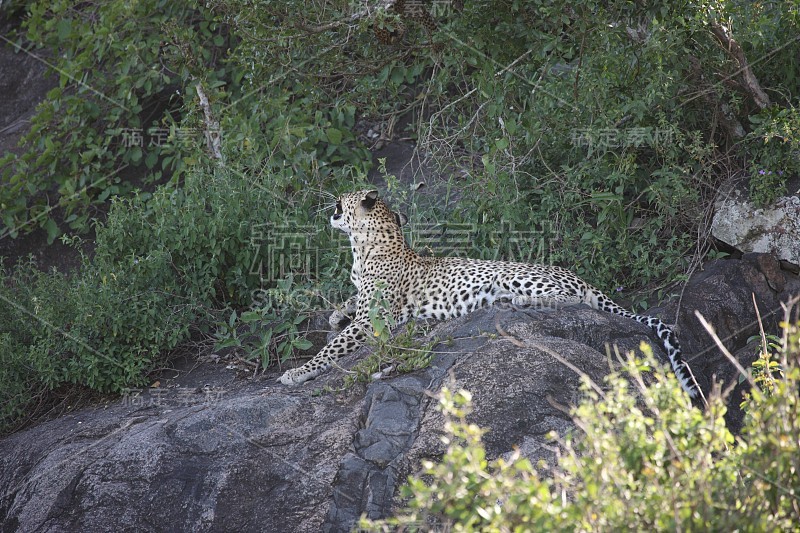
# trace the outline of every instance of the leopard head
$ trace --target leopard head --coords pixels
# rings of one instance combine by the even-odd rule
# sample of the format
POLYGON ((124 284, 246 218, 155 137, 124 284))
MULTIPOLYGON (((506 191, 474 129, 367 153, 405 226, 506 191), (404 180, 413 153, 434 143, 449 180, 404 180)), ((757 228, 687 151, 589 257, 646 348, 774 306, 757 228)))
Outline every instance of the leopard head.
POLYGON ((331 218, 331 226, 353 237, 357 237, 361 242, 366 242, 365 237, 384 234, 389 235, 399 235, 402 239, 402 233, 399 228, 407 223, 407 216, 392 211, 384 201, 379 198, 378 190, 363 190, 342 195, 337 199, 335 211, 331 218))

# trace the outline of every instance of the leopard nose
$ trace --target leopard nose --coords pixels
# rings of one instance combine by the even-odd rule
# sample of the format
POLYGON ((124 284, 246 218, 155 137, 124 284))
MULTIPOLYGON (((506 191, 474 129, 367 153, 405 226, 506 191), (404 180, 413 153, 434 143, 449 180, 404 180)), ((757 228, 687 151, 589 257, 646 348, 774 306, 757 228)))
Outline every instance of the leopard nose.
POLYGON ((338 220, 341 218, 342 214, 340 214, 336 213, 331 216, 331 220, 334 221, 338 220))

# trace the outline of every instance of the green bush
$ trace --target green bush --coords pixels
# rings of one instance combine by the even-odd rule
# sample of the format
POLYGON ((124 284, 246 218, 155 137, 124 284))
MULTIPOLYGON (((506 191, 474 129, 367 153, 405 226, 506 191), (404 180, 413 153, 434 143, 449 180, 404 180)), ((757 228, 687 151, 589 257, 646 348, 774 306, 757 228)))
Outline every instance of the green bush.
POLYGON ((416 139, 420 150, 452 178, 453 195, 416 221, 475 225, 466 255, 507 258, 507 228, 525 228, 544 249, 539 259, 566 265, 602 288, 635 288, 679 277, 706 247, 694 242, 705 221, 705 206, 720 184, 747 154, 754 198, 763 202, 780 189, 780 174, 796 173, 796 147, 763 141, 793 129, 795 93, 798 11, 792 3, 749 3, 644 5, 635 3, 475 1, 458 13, 445 2, 430 5, 440 25, 433 38, 442 48, 433 49, 419 25, 406 20, 409 30, 400 46, 379 46, 372 28, 387 15, 344 0, 315 5, 297 0, 261 3, 256 10, 248 0, 224 0, 202 5, 150 0, 146 2, 86 4, 30 2, 22 45, 28 42, 64 51, 56 60, 61 82, 35 115, 23 155, 5 160, 4 231, 13 235, 34 219, 54 237, 59 232, 43 193, 56 188, 70 225, 84 227, 91 213, 85 206, 132 189, 115 171, 127 163, 150 169, 145 182, 169 174, 178 188, 182 173, 206 160, 202 134, 207 120, 195 94, 202 85, 221 129, 224 159, 249 173, 271 175, 298 187, 331 190, 332 179, 351 166, 358 174, 370 166, 369 156, 355 134, 370 127, 386 131, 412 117, 402 135, 416 139), (722 20, 733 28, 776 106, 756 114, 733 84, 740 66, 721 48, 709 29, 711 22, 722 20), (140 150, 120 145, 122 129, 157 127, 167 132, 168 143, 140 150), (722 138, 709 97, 725 104, 749 132, 745 142, 722 138), (179 139, 188 131, 198 135, 191 147, 179 139))
POLYGON ((210 330, 235 309, 251 307, 260 319, 250 324, 275 333, 278 345, 266 344, 261 360, 266 365, 274 354, 284 357, 306 344, 298 337, 297 320, 322 298, 341 299, 333 285, 345 286, 338 240, 318 231, 328 225, 318 214, 322 203, 317 191, 351 187, 370 159, 351 131, 357 115, 353 105, 332 105, 311 94, 291 94, 281 82, 255 86, 242 65, 228 60, 229 32, 205 6, 153 1, 131 5, 121 2, 77 6, 68 2, 28 3, 27 38, 39 45, 63 51, 55 62, 61 81, 37 111, 19 157, 8 155, 0 165, 6 187, 0 192, 5 236, 42 224, 51 240, 60 232, 43 192, 57 190, 58 203, 66 208, 65 222, 78 229, 87 228, 91 203, 110 203, 105 223, 97 223, 95 252, 72 277, 38 272, 32 265, 2 274, 0 293, 5 299, 7 319, 0 325, 2 425, 7 428, 55 389, 71 385, 112 393, 145 383, 148 372, 158 367, 167 353, 189 337, 190 329, 210 330), (313 269, 276 266, 268 248, 279 246, 286 233, 303 241, 304 253, 315 258, 313 269), (201 84, 221 132, 223 161, 210 161, 204 145, 207 118, 195 95, 195 84, 201 84), (141 192, 115 172, 125 165, 138 166, 148 190, 164 174, 173 178, 152 192, 141 192), (132 128, 144 131, 145 146, 122 146, 119 135, 132 128), (147 144, 150 127, 166 135, 165 144, 147 144), (280 280, 292 290, 294 297, 274 297, 280 280), (114 39, 97 38, 113 32, 114 39))
POLYGON ((86 230, 92 214, 89 205, 105 202, 110 196, 126 193, 135 186, 124 169, 129 166, 138 168, 145 184, 167 175, 177 179, 192 160, 192 155, 202 150, 203 139, 195 129, 188 143, 179 141, 177 134, 188 125, 180 121, 193 104, 192 84, 200 80, 212 87, 222 83, 229 73, 218 63, 227 45, 227 33, 214 21, 212 13, 201 4, 178 1, 148 0, 134 3, 117 1, 92 4, 58 0, 54 2, 29 2, 16 46, 23 49, 33 48, 38 56, 52 54, 52 73, 58 77, 58 84, 39 105, 32 118, 30 131, 21 139, 21 155, 9 154, 0 161, 0 175, 7 186, 0 188, 4 233, 13 236, 39 226, 45 228, 51 241, 61 232, 51 211, 59 205, 66 210, 65 222, 74 228, 86 230))
MULTIPOLYGON (((449 9, 448 2, 430 5, 440 25, 434 37, 442 51, 432 51, 418 25, 405 21, 410 30, 399 47, 378 46, 371 29, 385 19, 380 10, 369 14, 350 2, 332 2, 317 6, 291 2, 268 2, 263 10, 247 10, 247 1, 223 0, 221 19, 242 37, 232 60, 247 69, 250 80, 273 79, 288 91, 310 101, 352 105, 369 120, 388 128, 411 109, 414 117, 405 132, 445 175, 460 171, 452 181, 452 200, 420 213, 425 223, 475 225, 465 255, 508 257, 507 227, 525 228, 531 238, 546 245, 542 259, 569 266, 602 288, 641 287, 661 279, 679 277, 693 261, 698 230, 706 222, 705 205, 752 145, 719 133, 713 99, 726 106, 746 128, 754 114, 744 95, 727 82, 738 77, 740 66, 720 47, 710 28, 713 21, 725 21, 743 44, 764 87, 776 96, 777 108, 785 111, 793 105, 797 67, 789 58, 798 51, 796 7, 788 4, 702 4, 687 2, 653 6, 633 3, 469 1, 461 14, 449 9), (259 35, 269 35, 280 53, 265 55, 259 35), (736 143, 734 150, 724 154, 727 145, 736 143)), ((794 148, 755 158, 745 172, 769 164, 769 170, 791 172, 794 148)), ((763 140, 767 130, 750 136, 763 140)))
MULTIPOLYGON (((10 153, 0 160, 0 175, 6 186, 0 188, 3 234, 13 237, 39 226, 46 229, 51 242, 61 231, 52 212, 55 207, 64 207, 66 224, 75 229, 87 230, 93 213, 89 206, 105 203, 114 195, 127 195, 133 188, 169 179, 177 185, 186 170, 200 166, 208 159, 207 134, 220 134, 225 155, 273 176, 330 177, 329 167, 347 164, 364 169, 369 163, 369 154, 354 141, 355 107, 337 104, 293 77, 294 67, 271 71, 266 78, 252 78, 252 66, 235 53, 244 36, 234 35, 212 6, 192 2, 153 0, 132 3, 119 1, 83 4, 60 0, 55 2, 30 2, 16 47, 58 51, 52 63, 60 82, 38 107, 31 121, 31 130, 21 139, 21 155, 10 153), (200 103, 198 87, 208 96, 211 120, 200 103), (141 179, 132 179, 130 166, 141 179)), ((265 54, 260 41, 258 55, 265 54)))
POLYGON ((746 143, 750 151, 750 157, 753 162, 749 178, 751 198, 757 206, 767 206, 779 197, 788 193, 786 183, 793 176, 800 176, 800 110, 795 108, 785 109, 771 107, 750 118, 754 128, 747 138, 746 143))
MULTIPOLYGON (((318 270, 279 271, 279 275, 296 280, 294 290, 319 307, 319 296, 334 285, 345 285, 346 272, 336 266, 340 252, 329 236, 316 237, 317 227, 322 225, 314 211, 319 202, 315 192, 293 193, 280 187, 277 179, 250 177, 229 168, 216 167, 205 171, 189 171, 181 188, 163 186, 152 194, 138 193, 131 198, 113 200, 107 223, 97 227, 96 251, 91 259, 84 257, 81 270, 70 277, 55 272, 41 273, 30 263, 0 277, 0 342, 4 348, 0 354, 0 417, 8 424, 36 399, 59 386, 72 384, 103 392, 117 392, 146 383, 147 373, 160 366, 167 353, 189 337, 191 327, 208 329, 229 306, 261 308, 264 304, 255 297, 280 281, 267 274, 270 244, 283 246, 282 239, 314 230, 306 240, 321 248, 318 270), (287 210, 297 214, 287 218, 287 210)), ((278 318, 291 321, 297 313, 297 305, 278 318)), ((317 248, 302 251, 312 254, 317 248)))
POLYGON ((23 415, 32 415, 37 401, 45 400, 48 392, 65 385, 75 385, 103 392, 118 392, 126 387, 144 384, 147 375, 163 358, 164 353, 186 337, 194 314, 194 307, 176 294, 177 281, 164 254, 154 254, 148 261, 136 264, 118 263, 113 270, 87 266, 80 274, 70 279, 56 272, 44 273, 29 265, 10 274, 5 273, 0 281, 0 295, 4 317, 0 328, 3 350, 0 354, 0 431, 23 415))
MULTIPOLYGON (((468 422, 470 393, 443 391, 439 400, 446 415, 446 452, 440 462, 423 461, 421 476, 412 477, 401 493, 408 499, 395 518, 379 522, 361 521, 362 529, 388 531, 400 525, 411 531, 437 529, 456 531, 675 531, 787 531, 797 526, 800 491, 800 415, 800 329, 793 327, 788 331, 789 347, 782 358, 789 368, 769 396, 754 391, 742 433, 735 439, 725 427, 723 398, 712 394, 707 411, 695 410, 675 379, 659 370, 655 384, 645 387, 640 373, 648 367, 631 357, 623 364, 637 388, 631 391, 628 380, 616 372, 609 376, 603 394, 584 382, 582 400, 572 413, 577 429, 560 440, 560 453, 549 474, 517 454, 510 460, 488 460, 481 442, 482 429, 468 422)), ((641 346, 650 365, 655 363, 646 345, 641 346)))

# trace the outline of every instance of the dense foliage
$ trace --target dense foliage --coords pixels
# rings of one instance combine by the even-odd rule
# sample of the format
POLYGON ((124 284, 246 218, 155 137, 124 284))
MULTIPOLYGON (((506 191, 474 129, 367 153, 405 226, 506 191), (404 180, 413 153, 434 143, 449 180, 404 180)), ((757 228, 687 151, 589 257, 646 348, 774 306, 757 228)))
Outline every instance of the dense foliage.
POLYGON ((437 194, 427 197, 387 176, 395 199, 412 209, 412 227, 436 228, 436 241, 447 240, 449 228, 468 234, 456 252, 476 257, 521 259, 565 264, 601 288, 634 291, 675 281, 706 254, 709 205, 721 182, 732 175, 749 176, 754 200, 769 202, 799 170, 798 56, 800 12, 795 2, 685 1, 663 5, 621 2, 490 0, 428 4, 439 27, 431 33, 380 2, 273 0, 47 2, 18 0, 0 5, 0 13, 21 18, 21 27, 3 42, 35 55, 50 64, 59 81, 36 110, 19 150, 0 159, 0 237, 12 238, 38 227, 75 244, 86 229, 96 230, 97 250, 74 275, 37 272, 35 265, 6 266, 1 279, 0 382, 4 420, 20 415, 48 391, 66 384, 113 392, 143 381, 164 354, 186 340, 195 328, 267 365, 304 347, 295 327, 310 308, 333 306, 347 290, 347 254, 340 236, 331 236, 321 210, 331 194, 354 188, 375 165, 367 148, 374 138, 408 137, 439 176, 425 178, 437 194), (408 30, 394 45, 377 42, 376 27, 408 30), (768 97, 766 103, 743 77, 743 57, 768 97), (731 38, 741 45, 741 57, 731 53, 731 38), (256 335, 242 340, 241 325, 256 335))
POLYGON ((724 398, 715 393, 705 413, 693 408, 674 376, 659 372, 656 384, 645 387, 640 371, 655 364, 646 344, 642 345, 648 366, 630 356, 623 364, 624 371, 609 375, 604 389, 585 381, 582 400, 571 413, 579 430, 558 440, 559 453, 555 467, 548 472, 516 454, 509 459, 488 460, 481 441, 482 430, 468 421, 470 393, 443 391, 439 400, 447 418, 444 440, 448 447, 440 463, 426 461, 419 476, 410 479, 402 494, 409 499, 396 518, 381 522, 362 521, 360 530, 409 531, 787 531, 795 529, 800 516, 800 328, 789 326, 782 352, 773 354, 782 364, 786 374, 773 381, 769 395, 755 389, 746 405, 747 415, 742 434, 735 438, 726 428, 724 398), (636 385, 632 391, 628 377, 636 385))
MULTIPOLYGON (((26 409, 42 400, 43 393, 67 383, 105 392, 119 392, 128 387, 146 385, 147 372, 159 366, 165 354, 190 336, 192 326, 202 329, 215 320, 226 306, 250 304, 259 294, 264 269, 276 268, 259 259, 270 242, 253 231, 268 234, 273 227, 285 228, 287 220, 279 218, 285 201, 277 197, 258 179, 220 168, 203 173, 188 173, 181 188, 159 188, 152 196, 146 193, 114 201, 106 224, 98 226, 94 258, 85 258, 83 268, 69 277, 57 272, 39 272, 32 264, 20 265, 14 272, 0 272, 0 362, 0 414, 6 421, 26 413, 26 409)), ((282 301, 261 298, 258 303, 268 312, 281 309, 282 301)), ((327 287, 345 284, 331 275, 327 287)), ((311 228, 307 219, 293 219, 311 228)), ((81 241, 73 237, 72 243, 78 247, 81 241)), ((326 247, 336 253, 336 246, 326 247)))

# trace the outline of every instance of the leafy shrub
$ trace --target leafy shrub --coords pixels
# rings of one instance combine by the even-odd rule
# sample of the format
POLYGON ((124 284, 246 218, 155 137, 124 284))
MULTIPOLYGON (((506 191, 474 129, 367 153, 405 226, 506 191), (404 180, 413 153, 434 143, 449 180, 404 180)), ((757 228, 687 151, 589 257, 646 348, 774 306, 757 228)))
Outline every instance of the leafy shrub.
MULTIPOLYGON (((163 186, 151 194, 137 193, 130 199, 114 199, 106 224, 98 227, 94 258, 84 258, 81 271, 68 278, 56 272, 41 273, 32 264, 0 278, 0 296, 5 304, 0 307, 0 341, 5 349, 0 355, 0 387, 3 397, 1 417, 7 422, 19 415, 32 400, 66 383, 114 393, 145 382, 147 373, 159 366, 167 352, 189 337, 190 327, 207 327, 230 306, 253 306, 259 292, 277 284, 263 269, 273 257, 268 248, 308 227, 318 200, 314 193, 291 195, 266 178, 252 178, 228 168, 215 167, 207 171, 188 172, 182 188, 163 186), (285 203, 293 204, 297 216, 287 219, 285 203)), ((332 273, 339 251, 324 234, 308 241, 323 249, 324 272, 284 272, 285 277, 298 276, 296 292, 310 291, 309 302, 320 296, 318 278, 326 274, 326 287, 341 285, 346 272, 332 273)), ((290 348, 301 348, 299 338, 290 348)), ((269 325, 280 330, 280 321, 269 325)), ((280 320, 292 320, 288 313, 280 320)))
POLYGON ((202 4, 153 0, 130 3, 115 1, 90 4, 61 0, 53 2, 30 2, 16 46, 39 48, 38 54, 55 54, 50 63, 59 83, 38 106, 29 131, 20 141, 24 151, 18 156, 11 154, 0 160, 0 174, 7 185, 0 190, 5 232, 15 237, 20 228, 45 227, 51 241, 60 233, 51 212, 58 205, 65 207, 66 221, 72 228, 87 229, 90 215, 89 204, 105 202, 110 196, 130 191, 134 185, 122 170, 128 166, 138 167, 146 183, 171 175, 177 180, 197 148, 178 142, 184 108, 192 108, 191 95, 185 103, 183 94, 194 95, 190 85, 199 79, 212 86, 223 81, 228 73, 218 64, 228 36, 202 4), (48 197, 54 193, 57 200, 52 206, 48 197))
MULTIPOLYGON (((247 1, 225 0, 219 4, 222 20, 243 37, 233 54, 251 80, 274 79, 285 90, 318 105, 325 101, 354 106, 370 125, 387 132, 409 108, 414 114, 406 133, 417 140, 419 150, 446 174, 459 173, 452 181, 453 201, 422 213, 425 222, 476 225, 463 254, 493 257, 509 228, 522 228, 546 247, 543 260, 569 265, 602 288, 641 287, 658 279, 679 277, 695 254, 708 248, 694 238, 705 223, 704 207, 733 168, 739 167, 745 144, 726 155, 726 145, 738 141, 720 135, 713 98, 726 105, 747 127, 752 114, 745 97, 727 82, 739 75, 739 65, 720 47, 709 28, 714 20, 729 23, 753 58, 784 57, 784 66, 772 61, 753 62, 766 87, 781 95, 779 106, 785 110, 791 106, 796 66, 788 59, 797 53, 797 10, 789 5, 679 3, 653 6, 633 3, 469 1, 461 14, 450 10, 447 2, 430 5, 440 25, 433 39, 444 46, 438 52, 425 45, 425 33, 407 20, 410 30, 399 47, 379 46, 372 26, 397 22, 379 9, 372 12, 350 2, 331 2, 318 6, 293 2, 270 2, 264 10, 247 10, 247 1), (270 35, 281 54, 264 54, 258 35, 270 35)), ((788 165, 792 154, 784 149, 768 162, 776 168, 788 165)))
POLYGON ((800 109, 779 109, 773 106, 750 118, 755 128, 749 135, 746 140, 752 162, 750 176, 750 197, 757 206, 768 206, 779 197, 787 193, 786 183, 792 176, 800 176, 800 109))
POLYGON ((112 196, 129 194, 134 188, 169 179, 177 186, 186 170, 202 166, 207 158, 206 136, 220 134, 226 156, 280 178, 330 177, 330 167, 348 164, 360 169, 369 165, 369 154, 356 143, 353 132, 356 111, 353 106, 333 104, 319 93, 289 77, 293 69, 274 71, 265 79, 255 79, 247 74, 253 67, 232 53, 242 38, 233 35, 210 5, 181 1, 148 0, 133 3, 118 1, 84 4, 61 0, 54 2, 30 2, 16 47, 30 46, 58 52, 52 62, 60 82, 41 103, 31 121, 31 129, 21 141, 22 155, 9 154, 0 160, 0 176, 8 186, 0 188, 4 233, 14 237, 21 231, 43 226, 51 241, 61 232, 51 213, 56 204, 65 208, 65 222, 75 229, 88 229, 93 205, 106 203, 112 196), (208 96, 210 110, 219 125, 211 124, 199 99, 198 87, 208 96), (142 181, 132 180, 129 167, 135 168, 142 181), (50 204, 53 192, 57 201, 50 204))
POLYGON ((416 139, 420 150, 449 175, 459 169, 451 202, 424 213, 426 221, 477 225, 467 254, 486 257, 495 254, 505 227, 528 228, 545 247, 543 260, 568 265, 601 288, 638 287, 680 274, 707 246, 693 242, 705 220, 704 207, 745 148, 751 153, 754 196, 761 201, 774 192, 777 172, 790 172, 795 150, 758 144, 790 120, 755 117, 745 98, 727 83, 740 69, 709 32, 710 21, 729 20, 750 55, 765 88, 776 96, 778 115, 791 108, 797 67, 787 59, 797 54, 797 10, 791 5, 677 3, 668 5, 580 2, 531 3, 488 0, 468 3, 460 14, 441 1, 431 6, 440 24, 434 39, 443 49, 427 47, 425 31, 412 22, 401 46, 387 47, 376 43, 372 27, 388 14, 346 0, 316 4, 297 1, 267 2, 257 10, 246 0, 226 0, 200 5, 151 0, 130 5, 120 2, 75 6, 68 2, 32 3, 26 29, 29 41, 66 52, 56 62, 63 75, 60 86, 35 117, 26 153, 7 161, 4 224, 11 233, 33 217, 54 236, 58 233, 42 194, 56 182, 71 225, 83 225, 89 216, 81 207, 131 188, 118 177, 90 186, 122 164, 145 165, 156 179, 159 166, 179 184, 179 174, 205 159, 202 146, 187 147, 176 141, 182 132, 205 130, 205 117, 194 96, 196 84, 202 84, 219 121, 225 158, 248 172, 265 173, 300 187, 331 189, 331 179, 348 166, 361 173, 370 166, 369 156, 355 134, 369 127, 389 134, 410 109, 412 120, 404 134, 416 139), (736 152, 725 156, 714 109, 704 97, 712 92, 747 126, 762 120, 736 152), (121 128, 165 128, 170 142, 156 150, 138 150, 118 144, 121 128), (95 95, 88 86, 124 105, 128 112, 95 95), (85 86, 71 81, 88 72, 85 86), (697 77, 711 78, 711 92, 697 77), (96 39, 114 29, 115 39, 96 39), (155 122, 145 111, 155 108, 155 122))
POLYGON ((36 112, 23 154, 4 158, 2 198, 4 234, 13 236, 36 221, 47 229, 52 240, 59 232, 43 193, 57 188, 71 227, 86 228, 92 202, 111 202, 107 220, 97 228, 97 249, 71 279, 56 273, 37 273, 33 267, 4 273, 0 290, 11 306, 0 330, 4 368, 1 378, 3 424, 21 415, 48 392, 67 383, 109 393, 141 384, 169 350, 187 339, 191 328, 207 329, 236 308, 251 307, 245 316, 266 335, 275 334, 262 352, 264 364, 304 346, 295 324, 312 302, 334 297, 334 285, 345 277, 337 242, 320 230, 318 189, 334 190, 333 180, 345 187, 369 164, 369 156, 354 138, 355 107, 332 106, 315 98, 287 94, 285 85, 265 83, 258 88, 235 63, 225 66, 229 35, 206 6, 159 2, 84 4, 34 2, 28 5, 27 38, 63 53, 54 62, 61 73, 60 84, 36 112), (193 96, 195 83, 201 83, 220 124, 223 157, 234 163, 209 165, 202 143, 208 117, 193 96), (315 257, 313 269, 278 266, 272 254, 288 234, 302 237, 305 255, 315 257), (135 190, 114 172, 125 164, 152 170, 142 181, 146 185, 170 173, 173 179, 151 193, 135 190), (261 305, 257 294, 278 289, 277 282, 289 280, 297 300, 304 299, 303 306, 261 305), (121 129, 158 129, 168 142, 140 147, 120 145, 121 129), (185 132, 200 138, 199 145, 180 141, 185 132), (113 29, 114 39, 97 39, 113 29))
POLYGON ((342 381, 341 389, 348 389, 356 383, 368 383, 391 372, 401 373, 409 373, 429 366, 433 357, 432 349, 436 342, 422 343, 419 338, 423 333, 417 328, 414 322, 409 322, 391 338, 379 333, 373 337, 367 339, 367 344, 373 346, 373 351, 356 363, 342 381))
MULTIPOLYGON (((633 379, 637 391, 630 390, 629 381, 616 372, 609 376, 602 395, 586 382, 583 387, 584 398, 571 413, 578 429, 561 440, 558 461, 549 476, 516 453, 510 460, 488 460, 481 442, 482 429, 468 422, 470 393, 443 391, 439 400, 446 415, 446 451, 440 463, 423 462, 421 476, 412 477, 402 492, 407 501, 396 518, 378 522, 360 521, 363 529, 388 531, 399 525, 411 531, 435 529, 504 531, 715 530, 759 531, 792 529, 798 520, 797 500, 800 489, 797 473, 800 466, 800 402, 797 394, 800 383, 800 337, 797 326, 789 329, 790 348, 784 355, 788 370, 769 396, 754 392, 743 431, 735 440, 722 421, 725 410, 722 397, 713 394, 705 413, 693 408, 674 377, 659 370, 654 385, 645 386, 640 373, 648 367, 631 357, 623 365, 633 379)), ((646 345, 641 346, 649 365, 655 363, 646 345)))
POLYGON ((227 348, 235 348, 242 351, 245 360, 253 362, 264 370, 276 361, 284 362, 297 352, 311 348, 312 343, 301 335, 299 327, 309 316, 313 298, 308 297, 309 291, 301 286, 295 286, 292 276, 277 281, 275 288, 259 289, 250 308, 239 314, 233 309, 227 320, 217 321, 215 335, 215 351, 227 348))
POLYGON ((70 279, 56 272, 42 273, 30 265, 0 279, 0 297, 4 302, 0 336, 4 348, 0 356, 0 387, 1 393, 0 430, 22 415, 33 415, 34 401, 45 399, 47 392, 64 385, 75 385, 103 392, 117 392, 128 386, 141 385, 166 352, 186 337, 196 309, 178 294, 176 277, 165 254, 153 254, 146 261, 126 264, 120 261, 111 271, 99 266, 87 266, 80 275, 70 279))

